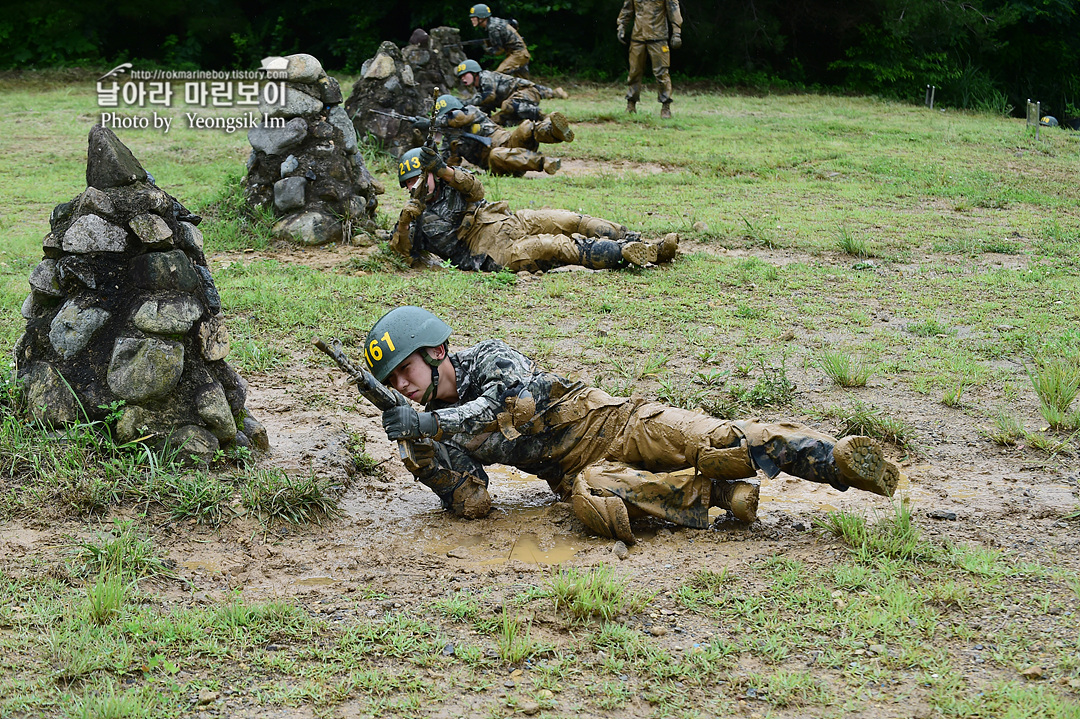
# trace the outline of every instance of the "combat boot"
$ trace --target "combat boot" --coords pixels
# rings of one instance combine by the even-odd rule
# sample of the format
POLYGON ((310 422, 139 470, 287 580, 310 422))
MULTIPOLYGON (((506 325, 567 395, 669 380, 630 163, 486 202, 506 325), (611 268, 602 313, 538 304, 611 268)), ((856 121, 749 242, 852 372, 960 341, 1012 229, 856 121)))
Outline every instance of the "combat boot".
POLYGON ((542 122, 535 125, 534 136, 537 141, 544 143, 572 142, 574 138, 574 132, 570 127, 568 119, 560 112, 553 112, 542 122))
POLYGON ((833 449, 833 459, 843 483, 854 488, 888 497, 893 495, 899 479, 899 469, 884 457, 880 447, 872 438, 861 436, 849 436, 841 439, 833 449))
POLYGON ((664 263, 672 261, 677 256, 679 237, 677 233, 668 233, 660 242, 656 244, 657 263, 664 263))
POLYGON ((612 269, 624 266, 627 262, 623 253, 623 245, 613 240, 588 238, 576 234, 572 236, 579 248, 579 264, 590 269, 612 269))
POLYGON ((642 267, 657 261, 657 246, 638 241, 622 243, 622 257, 627 263, 642 267))
POLYGON ((716 506, 727 510, 739 520, 748 523, 756 521, 756 513, 758 506, 760 488, 758 482, 748 482, 736 480, 713 480, 710 498, 710 506, 716 506))
POLYGON ((662 104, 660 115, 661 119, 671 119, 672 115, 670 105, 670 100, 662 104))
POLYGON ((542 161, 541 165, 544 172, 550 175, 553 175, 561 169, 561 160, 558 158, 545 157, 542 161))
POLYGON ((626 107, 626 113, 631 114, 635 114, 637 111, 637 104, 636 100, 632 100, 628 99, 626 107))

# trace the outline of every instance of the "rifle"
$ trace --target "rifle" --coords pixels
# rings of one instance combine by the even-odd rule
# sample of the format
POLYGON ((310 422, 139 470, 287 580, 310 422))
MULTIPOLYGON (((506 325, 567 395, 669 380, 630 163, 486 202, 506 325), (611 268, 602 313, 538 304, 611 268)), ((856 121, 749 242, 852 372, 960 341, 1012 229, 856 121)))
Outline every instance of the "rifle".
POLYGON ((370 112, 405 121, 414 124, 419 121, 426 121, 426 118, 401 114, 393 111, 383 111, 372 108, 368 110, 370 112))
MULTIPOLYGON (((437 111, 436 106, 440 93, 439 86, 434 86, 432 92, 432 104, 424 147, 435 149, 435 123, 437 111)), ((422 202, 421 199, 427 191, 428 173, 425 172, 421 177, 421 181, 416 184, 410 194, 412 198, 422 202)))
MULTIPOLYGON (((359 393, 382 412, 397 406, 410 406, 409 400, 397 391, 382 384, 369 372, 362 367, 357 369, 345 355, 340 340, 332 339, 330 345, 317 338, 314 342, 315 347, 332 358, 341 370, 350 376, 349 383, 356 384, 359 393)), ((398 440, 399 455, 406 468, 414 475, 420 468, 414 454, 412 441, 398 440)), ((426 443, 430 440, 413 440, 417 442, 426 443)))
POLYGON ((465 40, 455 43, 449 43, 443 44, 443 47, 460 47, 477 46, 486 43, 486 39, 483 38, 479 39, 465 40))

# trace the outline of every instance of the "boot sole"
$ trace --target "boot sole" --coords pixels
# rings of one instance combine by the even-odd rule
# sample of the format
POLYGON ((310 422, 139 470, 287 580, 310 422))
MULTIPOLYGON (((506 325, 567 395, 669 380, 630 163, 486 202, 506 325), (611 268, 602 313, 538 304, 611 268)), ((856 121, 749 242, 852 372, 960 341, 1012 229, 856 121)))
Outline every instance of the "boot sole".
POLYGON ((554 131, 555 136, 559 138, 564 142, 572 142, 574 138, 574 132, 570 127, 568 119, 560 112, 553 112, 548 117, 554 131))
POLYGON ((844 483, 854 488, 892 498, 899 480, 899 469, 885 458, 879 445, 871 438, 860 436, 850 436, 842 439, 837 443, 833 451, 834 461, 844 483))
POLYGON ((741 521, 752 524, 757 519, 756 515, 759 499, 759 488, 758 484, 740 483, 732 490, 731 505, 730 510, 735 517, 741 521))
POLYGON ((545 158, 543 164, 543 171, 548 174, 551 175, 555 174, 561 167, 561 159, 557 158, 545 158))
POLYGON ((635 242, 626 243, 622 247, 622 255, 623 259, 632 264, 638 266, 644 266, 650 263, 656 263, 657 255, 656 247, 643 242, 635 242))

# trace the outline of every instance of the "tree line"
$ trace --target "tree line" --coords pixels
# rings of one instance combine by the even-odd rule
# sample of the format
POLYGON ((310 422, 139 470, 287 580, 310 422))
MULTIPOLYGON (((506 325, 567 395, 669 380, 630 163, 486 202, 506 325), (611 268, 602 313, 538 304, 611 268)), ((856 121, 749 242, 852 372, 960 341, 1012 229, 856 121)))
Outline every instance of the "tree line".
MULTIPOLYGON (((934 84, 940 105, 1004 112, 1022 106, 1027 98, 1042 100, 1044 110, 1066 117, 1080 116, 1080 0, 683 0, 683 49, 672 54, 675 76, 734 86, 862 92, 915 101, 923 99, 925 86, 934 84)), ((128 60, 142 69, 252 69, 265 56, 308 51, 333 70, 355 73, 384 39, 404 46, 414 27, 460 26, 464 39, 481 36, 468 22, 468 4, 454 0, 209 0, 195 5, 185 0, 81 0, 15 0, 0 17, 0 69, 88 66, 109 67, 128 60)), ((625 49, 615 38, 615 20, 623 0, 489 0, 495 16, 514 18, 534 55, 533 74, 567 74, 594 80, 618 80, 625 72, 625 49)))

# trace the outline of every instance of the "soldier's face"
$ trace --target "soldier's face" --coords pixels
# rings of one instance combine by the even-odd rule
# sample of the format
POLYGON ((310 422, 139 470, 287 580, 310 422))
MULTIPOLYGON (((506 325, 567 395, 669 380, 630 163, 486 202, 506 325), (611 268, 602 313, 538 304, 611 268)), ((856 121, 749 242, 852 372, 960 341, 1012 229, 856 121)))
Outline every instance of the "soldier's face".
MULTIPOLYGON (((442 359, 446 356, 444 347, 422 349, 413 353, 388 374, 383 384, 398 391, 412 401, 419 403, 431 383, 431 368, 420 355, 420 352, 427 352, 436 359, 442 359)), ((444 394, 441 382, 439 395, 444 394)))
POLYGON ((466 87, 472 86, 474 82, 476 77, 474 73, 469 72, 462 75, 461 79, 463 83, 466 87))
POLYGON ((470 18, 472 26, 477 27, 480 21, 478 17, 474 17, 470 18))

